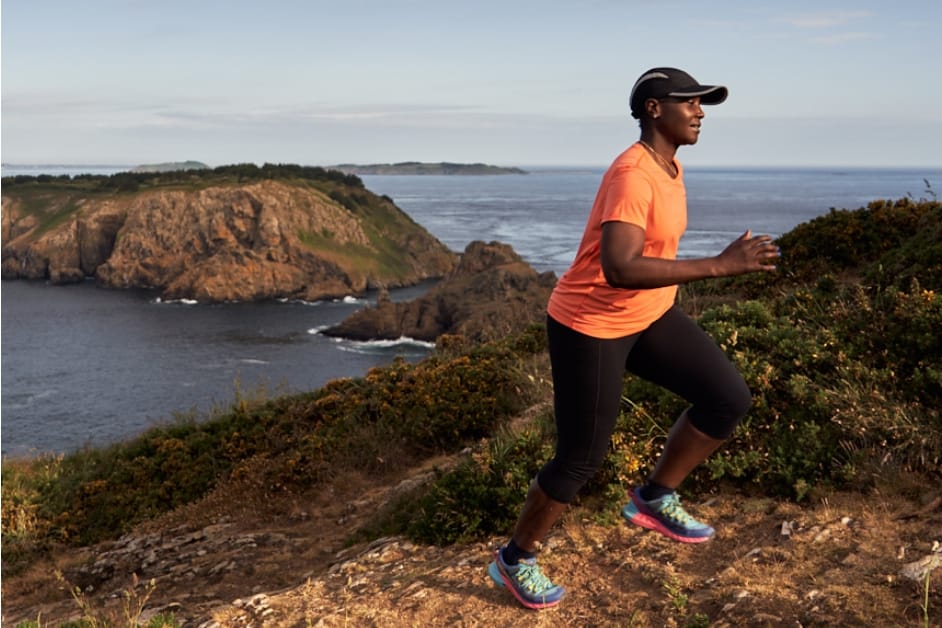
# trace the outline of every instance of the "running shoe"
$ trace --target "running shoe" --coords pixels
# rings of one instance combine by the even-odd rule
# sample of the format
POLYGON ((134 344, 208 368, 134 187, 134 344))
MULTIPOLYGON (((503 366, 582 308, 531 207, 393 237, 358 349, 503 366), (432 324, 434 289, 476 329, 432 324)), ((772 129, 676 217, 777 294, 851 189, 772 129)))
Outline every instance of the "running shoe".
POLYGON ((503 562, 501 552, 503 548, 499 548, 496 552, 494 560, 488 567, 488 573, 497 585, 506 587, 517 600, 525 607, 531 609, 542 609, 554 606, 562 599, 565 591, 563 587, 554 584, 545 576, 534 558, 524 559, 516 565, 509 565, 503 562))
POLYGON ((638 488, 632 492, 631 500, 622 510, 622 514, 628 521, 645 528, 657 531, 675 540, 686 543, 699 543, 709 540, 715 533, 714 528, 693 518, 681 505, 679 496, 674 492, 655 500, 647 501, 641 498, 638 488))

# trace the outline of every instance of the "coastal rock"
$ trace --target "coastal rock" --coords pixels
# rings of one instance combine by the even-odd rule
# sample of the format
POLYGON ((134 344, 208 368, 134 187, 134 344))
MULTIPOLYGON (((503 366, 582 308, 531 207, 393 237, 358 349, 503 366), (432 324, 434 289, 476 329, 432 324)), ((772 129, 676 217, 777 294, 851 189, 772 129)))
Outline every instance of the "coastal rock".
POLYGON ((210 186, 199 189, 158 189, 122 195, 55 196, 45 199, 45 216, 65 215, 63 220, 38 220, 34 209, 28 212, 25 201, 5 193, 3 203, 3 278, 47 279, 55 283, 79 281, 91 276, 110 288, 150 288, 160 290, 164 298, 187 298, 213 302, 288 298, 314 300, 358 294, 377 286, 399 287, 447 274, 454 266, 458 257, 401 211, 388 199, 372 196, 363 189, 341 198, 368 199, 368 209, 339 201, 312 186, 265 179, 251 184, 210 186))
POLYGON ((395 303, 386 298, 380 298, 376 306, 357 311, 338 325, 324 331, 325 335, 361 340, 409 338, 432 341, 442 334, 457 334, 475 341, 486 341, 503 337, 543 318, 547 301, 556 281, 554 272, 538 273, 507 245, 497 242, 474 241, 467 246, 457 267, 423 297, 406 303, 395 303))

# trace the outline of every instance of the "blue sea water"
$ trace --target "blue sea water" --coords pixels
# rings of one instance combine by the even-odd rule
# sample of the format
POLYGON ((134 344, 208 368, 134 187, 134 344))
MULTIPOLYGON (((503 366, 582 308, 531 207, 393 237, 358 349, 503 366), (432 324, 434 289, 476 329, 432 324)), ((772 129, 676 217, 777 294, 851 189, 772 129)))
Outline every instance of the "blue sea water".
MULTIPOLYGON (((335 378, 361 376, 371 367, 389 363, 397 354, 414 361, 426 356, 432 345, 410 340, 365 343, 329 338, 317 332, 339 322, 371 300, 375 295, 325 302, 271 302, 206 305, 161 301, 154 292, 133 290, 121 291, 100 288, 93 282, 59 287, 36 281, 3 281, 2 294, 2 454, 15 455, 40 451, 69 451, 87 444, 99 445, 130 437, 176 413, 195 410, 200 414, 229 406, 237 395, 249 398, 315 389, 335 378)), ((428 288, 429 284, 393 292, 394 300, 417 298, 428 288)))
MULTIPOLYGON (((554 270, 560 275, 573 259, 604 168, 590 169, 533 169, 523 176, 492 175, 472 177, 448 176, 363 176, 364 184, 374 192, 392 197, 398 205, 450 247, 460 252, 473 239, 495 239, 510 244, 538 270, 554 270)), ((942 188, 942 170, 864 169, 688 169, 685 173, 688 202, 688 228, 678 255, 693 257, 715 254, 746 230, 778 236, 832 208, 856 209, 880 198, 895 199, 910 195, 916 198, 926 195, 926 180, 937 189, 942 188)))
MULTIPOLYGON (((370 367, 389 363, 397 354, 416 361, 430 349, 422 343, 356 343, 334 340, 317 333, 370 302, 376 295, 319 303, 277 302, 213 305, 161 302, 152 292, 103 290, 92 283, 53 287, 41 282, 2 282, 2 419, 0 439, 4 456, 47 451, 70 451, 87 444, 100 445, 128 438, 180 411, 206 412, 230 404, 237 393, 251 395, 262 388, 268 394, 315 389, 333 378, 363 375, 370 367)), ((368 189, 391 197, 405 212, 456 252, 474 240, 507 242, 538 270, 562 273, 573 258, 603 170, 599 169, 531 169, 528 175, 446 176, 361 176, 368 189)), ((689 210, 688 229, 679 254, 689 257, 715 254, 746 229, 776 236, 833 208, 857 208, 874 199, 926 195, 926 179, 934 187, 942 184, 940 170, 850 169, 688 169, 686 176, 689 210)), ((109 174, 123 168, 107 166, 83 169, 70 166, 3 167, 3 174, 109 174)), ((416 298, 427 286, 393 292, 396 300, 416 298)))

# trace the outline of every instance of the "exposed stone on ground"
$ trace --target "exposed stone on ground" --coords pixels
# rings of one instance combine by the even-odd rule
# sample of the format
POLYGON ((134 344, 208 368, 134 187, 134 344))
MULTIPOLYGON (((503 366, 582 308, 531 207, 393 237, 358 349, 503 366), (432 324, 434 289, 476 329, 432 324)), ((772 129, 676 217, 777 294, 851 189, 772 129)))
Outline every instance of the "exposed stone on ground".
POLYGON ((918 583, 923 583, 931 572, 942 566, 942 544, 938 540, 933 542, 931 552, 918 560, 906 564, 901 568, 900 573, 903 576, 918 583))
POLYGON ((474 341, 494 340, 519 331, 530 323, 544 320, 546 304, 557 278, 553 272, 538 273, 507 245, 503 243, 474 241, 467 246, 457 267, 438 284, 422 297, 407 303, 395 303, 381 296, 376 306, 359 310, 337 325, 323 332, 327 335, 360 340, 410 338, 431 341, 444 334, 461 335, 474 341))

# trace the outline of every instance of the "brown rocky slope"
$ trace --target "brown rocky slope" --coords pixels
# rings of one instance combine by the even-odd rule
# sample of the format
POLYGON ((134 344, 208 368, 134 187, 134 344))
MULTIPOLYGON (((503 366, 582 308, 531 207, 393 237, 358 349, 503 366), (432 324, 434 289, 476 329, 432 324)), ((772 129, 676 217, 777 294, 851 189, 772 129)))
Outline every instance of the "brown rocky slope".
POLYGON ((336 326, 324 331, 325 335, 350 338, 356 340, 410 338, 432 341, 444 334, 460 335, 475 342, 484 342, 501 338, 520 330, 533 321, 542 319, 545 314, 545 305, 556 282, 555 273, 538 273, 507 245, 503 243, 474 241, 467 246, 457 267, 438 284, 422 297, 413 301, 396 303, 382 296, 376 306, 359 310, 336 326))
POLYGON ((4 186, 2 228, 3 239, 2 278, 48 279, 54 282, 78 281, 92 276, 108 288, 158 288, 166 298, 188 298, 211 302, 290 298, 314 300, 361 293, 369 288, 405 286, 448 273, 458 257, 385 197, 378 197, 361 188, 329 194, 304 181, 262 180, 254 182, 145 189, 135 192, 81 194, 74 189, 37 195, 29 186, 4 186))

